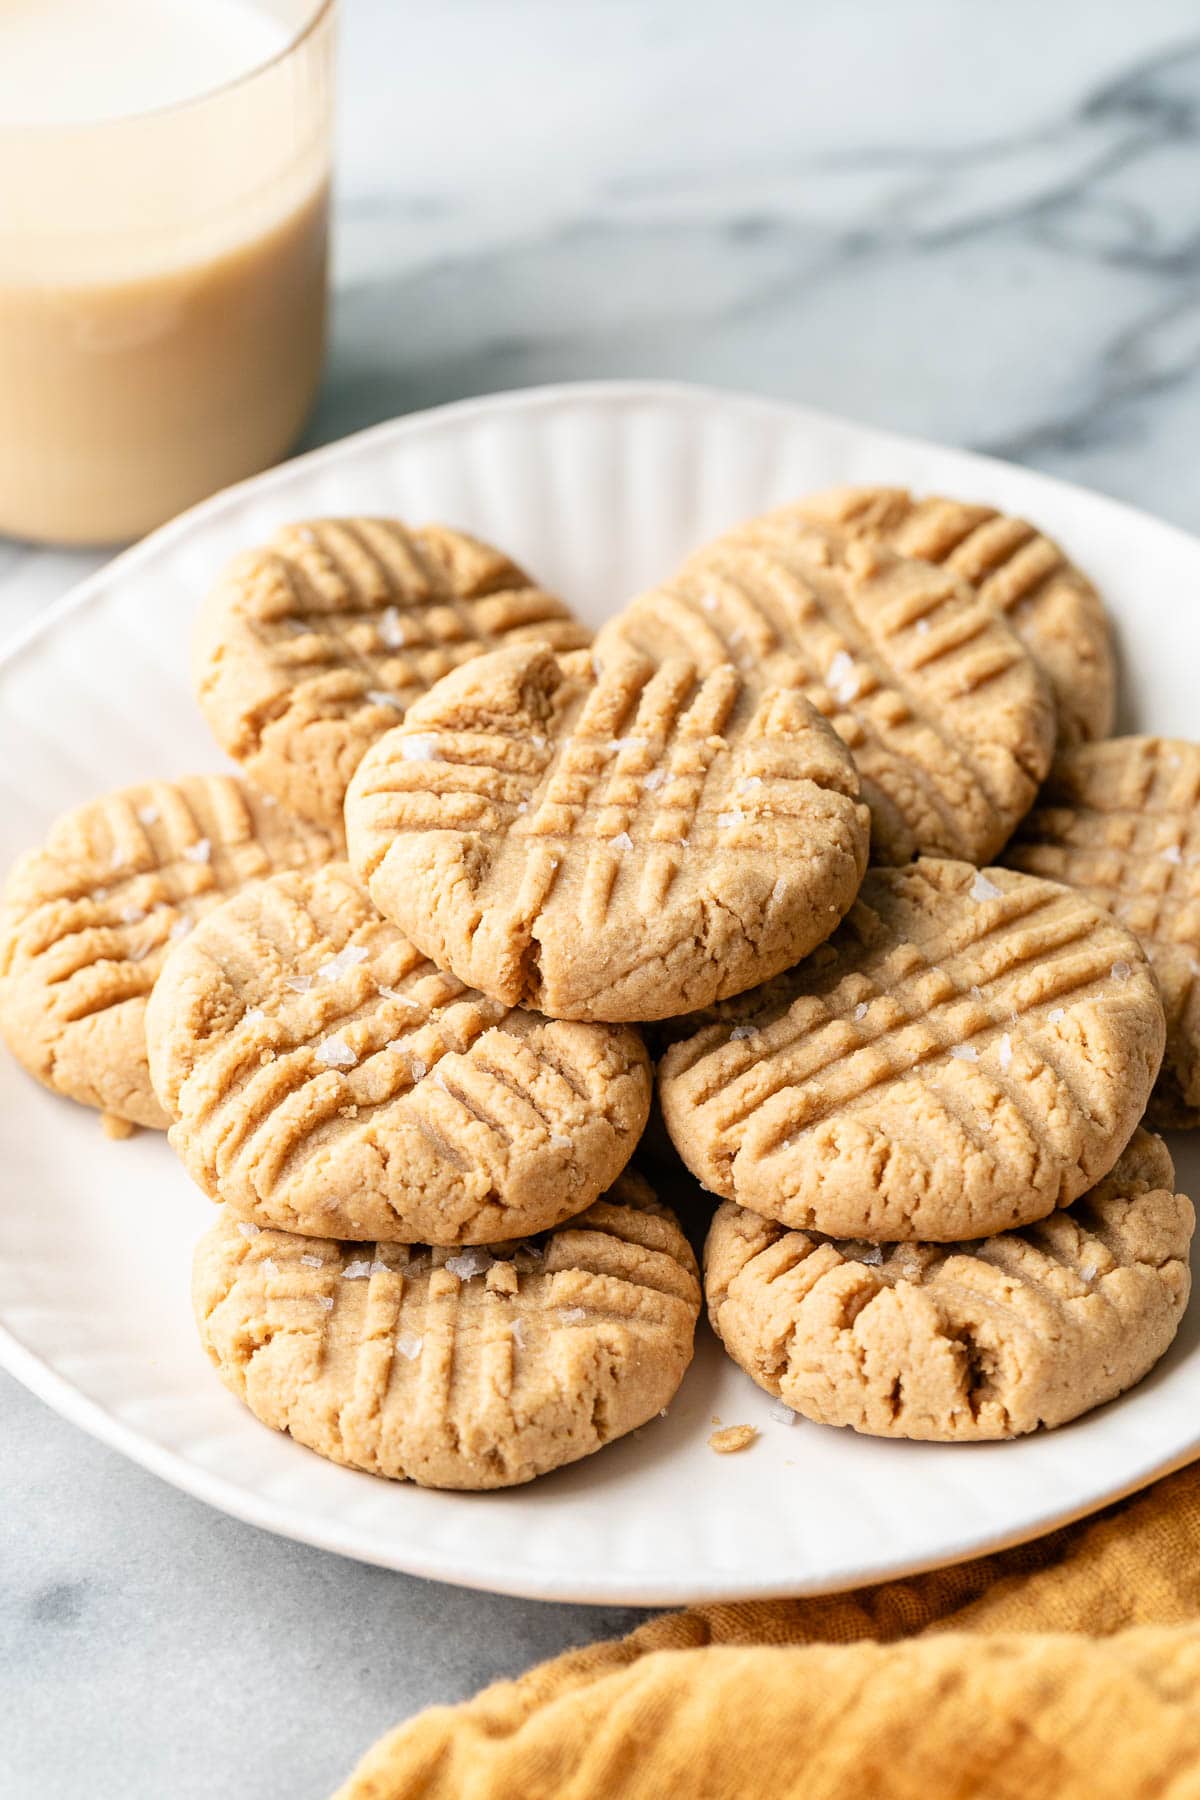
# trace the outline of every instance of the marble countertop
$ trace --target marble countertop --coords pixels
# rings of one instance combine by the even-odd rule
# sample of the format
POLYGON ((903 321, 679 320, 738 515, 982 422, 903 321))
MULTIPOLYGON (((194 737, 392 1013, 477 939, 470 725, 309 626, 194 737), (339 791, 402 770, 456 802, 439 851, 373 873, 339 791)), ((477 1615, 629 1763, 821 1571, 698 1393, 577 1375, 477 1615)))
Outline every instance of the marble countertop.
MULTIPOLYGON (((344 0, 335 337, 309 442, 317 443, 396 413, 489 390, 579 377, 670 376, 760 391, 1035 464, 1200 530, 1200 26, 1191 0, 976 0, 846 0, 838 7, 751 0, 737 9, 703 0, 447 0, 436 9, 344 0)), ((478 1596, 357 1565, 264 1534, 203 1508, 65 1424, 7 1378, 0 1378, 5 1454, 0 1620, 0 1789, 11 1796, 321 1800, 376 1734, 424 1704, 454 1699, 567 1646, 629 1628, 639 1614, 478 1596)), ((20 625, 99 560, 0 543, 0 634, 20 625)))

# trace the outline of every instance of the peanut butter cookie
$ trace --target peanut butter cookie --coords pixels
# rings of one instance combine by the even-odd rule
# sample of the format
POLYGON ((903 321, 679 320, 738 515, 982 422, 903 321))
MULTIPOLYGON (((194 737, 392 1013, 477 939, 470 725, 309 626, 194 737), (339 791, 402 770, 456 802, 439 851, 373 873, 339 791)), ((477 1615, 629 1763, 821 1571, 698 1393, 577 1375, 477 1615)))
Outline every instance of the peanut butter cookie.
POLYGON ((589 1206, 626 1166, 647 1119, 651 1087, 648 1057, 637 1032, 627 1027, 556 1023, 490 1000, 427 962, 396 927, 382 920, 346 866, 334 864, 310 877, 282 877, 260 884, 210 916, 170 957, 150 1006, 147 1029, 154 1080, 163 1104, 176 1119, 170 1140, 199 1186, 241 1219, 306 1234, 453 1245, 494 1241, 546 1228, 589 1206))
POLYGON ((868 821, 851 759, 837 737, 797 692, 749 687, 727 662, 702 675, 686 657, 655 663, 619 650, 599 665, 585 654, 558 658, 542 647, 501 651, 461 668, 413 706, 404 724, 372 746, 350 786, 346 811, 351 860, 379 906, 439 965, 506 1004, 528 1003, 559 1019, 658 1019, 742 990, 795 961, 832 932, 854 897, 866 864, 868 821))
POLYGON ((313 1239, 222 1219, 198 1245, 192 1289, 202 1344, 226 1385, 264 1422, 327 1458, 379 1475, 445 1488, 484 1489, 515 1485, 587 1455, 654 1417, 672 1400, 691 1358, 701 1294, 693 1254, 676 1222, 641 1179, 630 1173, 581 1216, 533 1242, 454 1251, 313 1239))
POLYGON ((267 545, 236 557, 200 612, 194 638, 195 685, 200 706, 217 740, 259 786, 314 820, 339 826, 346 784, 367 747, 401 718, 413 699, 466 659, 503 644, 535 639, 564 649, 585 645, 590 636, 559 601, 539 588, 501 552, 461 533, 435 526, 413 531, 389 519, 347 518, 284 526, 267 545))
POLYGON ((119 1119, 162 1129, 169 1123, 151 1088, 145 1037, 145 1004, 170 948, 210 910, 248 883, 282 869, 315 867, 342 852, 341 833, 308 825, 230 776, 195 776, 175 782, 150 781, 87 803, 54 822, 43 846, 22 856, 9 875, 0 916, 0 1032, 16 1058, 47 1087, 119 1119))
POLYGON ((922 852, 984 863, 996 854, 1031 803, 1049 766, 1055 737, 1055 710, 1048 686, 1023 645, 993 607, 952 573, 815 525, 793 507, 752 520, 698 553, 669 581, 636 599, 598 635, 597 652, 605 660, 622 644, 655 659, 686 654, 705 672, 730 659, 749 683, 797 689, 829 720, 853 753, 872 818, 872 856, 899 864, 922 852))
POLYGON ((846 1238, 946 1241, 988 1235, 1029 1223, 1071 1202, 1109 1171, 1143 1115, 1162 1056, 1166 1025, 1153 974, 1136 940, 1104 911, 1065 887, 998 869, 980 871, 962 863, 922 860, 903 870, 871 870, 847 921, 828 945, 757 993, 727 1003, 692 1036, 672 1045, 659 1066, 659 1092, 667 1128, 682 1157, 707 1188, 784 1224, 846 1238))
POLYGON ((1151 960, 1168 1015, 1166 1055, 1149 1109, 1152 1122, 1167 1127, 1200 1126, 1200 744, 1148 736, 1122 738, 1061 753, 1038 801, 1003 858, 1010 867, 1068 884, 1106 908, 1137 937, 1151 960))
POLYGON ((1069 744, 1105 737, 1112 729, 1116 691, 1116 672, 1110 625, 1102 602, 1094 586, 1057 545, 1026 522, 986 506, 930 496, 918 500, 901 488, 847 487, 807 497, 798 504, 803 514, 910 557, 943 566, 973 587, 983 600, 1003 614, 1048 678, 1057 705, 1060 743, 1069 744))
POLYGON ((732 1356, 758 1384, 809 1419, 880 1436, 952 1441, 1004 1438, 1063 1423, 1116 1396, 1143 1378, 1171 1344, 1188 1300, 1194 1212, 1190 1200, 1173 1192, 1174 1166, 1162 1140, 1139 1129, 1110 1174, 1070 1209, 1028 1227, 970 1243, 873 1246, 790 1230, 728 1202, 719 1208, 709 1232, 705 1255, 706 1293, 712 1324, 732 1356))

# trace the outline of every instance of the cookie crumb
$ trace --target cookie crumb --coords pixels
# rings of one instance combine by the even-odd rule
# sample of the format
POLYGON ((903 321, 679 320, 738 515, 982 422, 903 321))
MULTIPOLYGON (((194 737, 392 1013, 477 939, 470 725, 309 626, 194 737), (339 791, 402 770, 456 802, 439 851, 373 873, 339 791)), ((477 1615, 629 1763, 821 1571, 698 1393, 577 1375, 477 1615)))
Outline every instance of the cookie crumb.
POLYGON ((722 1455, 733 1454, 748 1448, 757 1438, 759 1434, 756 1428, 748 1424, 741 1424, 732 1426, 713 1432, 708 1441, 709 1447, 715 1452, 722 1455))
POLYGON ((105 1137, 113 1141, 122 1141, 132 1136, 137 1128, 134 1123, 110 1112, 102 1112, 100 1118, 101 1129, 105 1137))

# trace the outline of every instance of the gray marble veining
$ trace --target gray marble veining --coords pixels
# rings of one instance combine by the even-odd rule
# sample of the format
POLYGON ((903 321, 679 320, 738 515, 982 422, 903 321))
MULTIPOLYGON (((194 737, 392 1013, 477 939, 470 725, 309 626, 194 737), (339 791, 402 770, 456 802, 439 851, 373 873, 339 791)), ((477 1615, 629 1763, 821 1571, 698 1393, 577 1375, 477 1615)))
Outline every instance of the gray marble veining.
MULTIPOLYGON (((678 377, 753 389, 1030 462, 1200 528, 1200 19, 1191 0, 976 0, 846 0, 839 6, 696 0, 445 0, 436 8, 345 0, 336 306, 331 365, 307 442, 316 443, 406 409, 533 382, 600 376, 678 377)), ((132 1800, 251 1794, 258 1800, 320 1800, 377 1732, 426 1703, 453 1699, 566 1646, 625 1629, 637 1614, 494 1599, 384 1573, 272 1538, 201 1507, 83 1436, 3 1378, 5 1470, 0 1518, 0 1791, 53 1800, 86 1792, 132 1800)), ((24 624, 99 559, 0 543, 0 634, 24 624)))

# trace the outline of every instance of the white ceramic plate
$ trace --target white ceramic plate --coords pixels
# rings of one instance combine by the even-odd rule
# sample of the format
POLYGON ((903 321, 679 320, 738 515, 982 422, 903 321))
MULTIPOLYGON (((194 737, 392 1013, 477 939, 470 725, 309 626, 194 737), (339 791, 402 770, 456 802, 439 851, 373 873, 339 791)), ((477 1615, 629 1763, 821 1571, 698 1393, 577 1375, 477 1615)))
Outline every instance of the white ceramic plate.
MULTIPOLYGON (((945 1447, 883 1442, 771 1417, 768 1401, 702 1331, 696 1361, 668 1417, 582 1463, 521 1489, 493 1495, 438 1494, 339 1469, 258 1424, 216 1381, 198 1347, 187 1300, 191 1246, 213 1214, 157 1135, 108 1144, 94 1115, 51 1097, 0 1058, 0 1361, 61 1413, 182 1488, 248 1522, 364 1560, 458 1583, 544 1598, 650 1604, 834 1590, 968 1557, 1089 1511, 1200 1453, 1200 1301, 1161 1366, 1134 1392, 1073 1426, 1006 1445, 945 1447), (753 1449, 725 1459, 707 1449, 712 1417, 761 1427, 753 1449)), ((38 837, 54 815, 105 787, 219 764, 188 688, 187 627, 198 598, 228 554, 300 515, 372 511, 448 521, 499 542, 595 623, 719 528, 813 486, 866 479, 948 492, 1030 514, 1095 575, 1118 621, 1123 661, 1123 726, 1190 735, 1200 654, 1200 542, 1110 501, 1018 469, 797 409, 703 390, 633 384, 550 389, 460 405, 395 422, 311 455, 215 498, 131 550, 72 593, 0 659, 0 864, 38 837)), ((1182 1186, 1200 1192, 1200 1142, 1174 1141, 1182 1186)))

